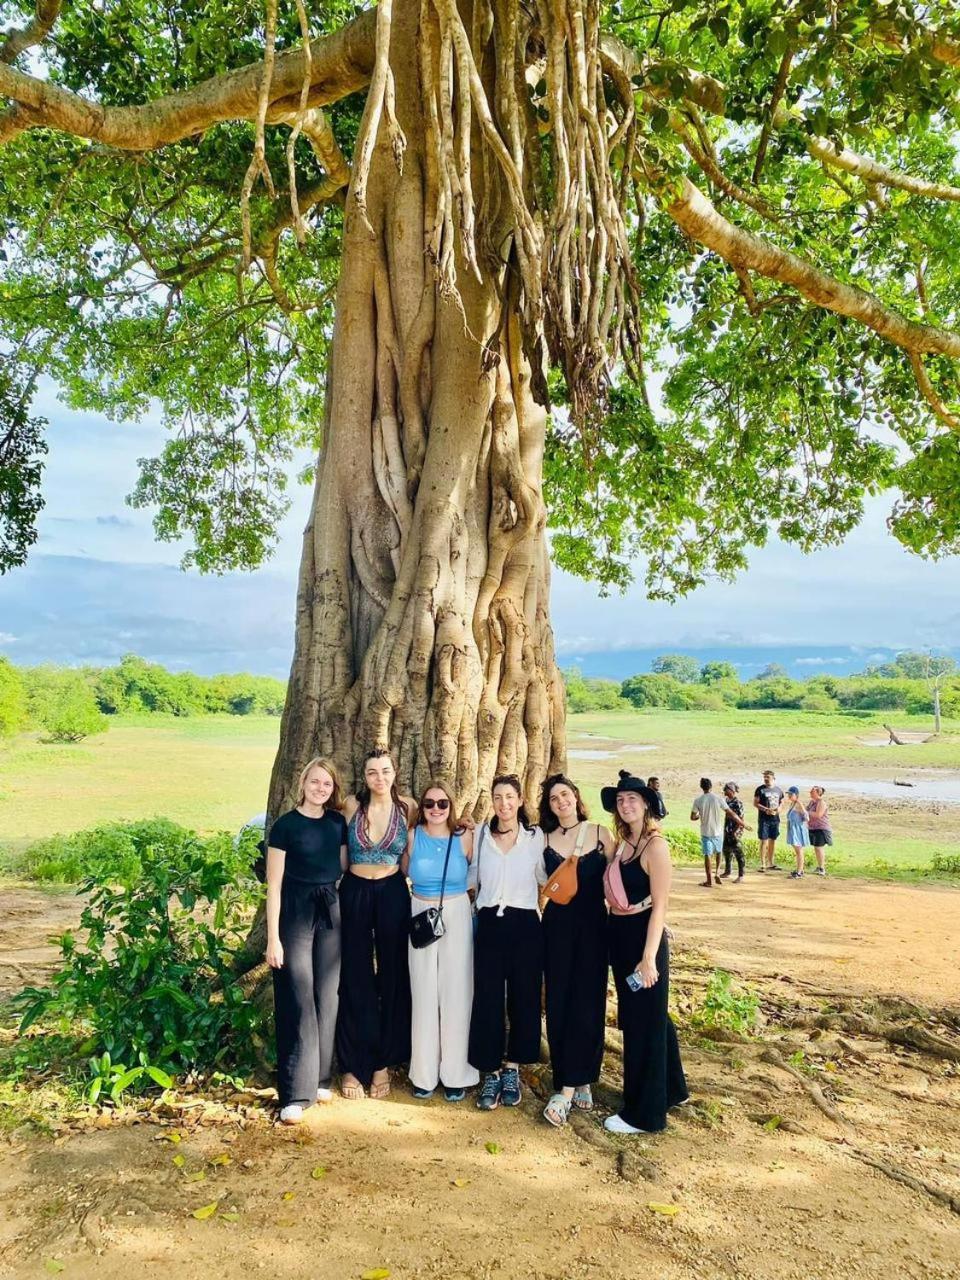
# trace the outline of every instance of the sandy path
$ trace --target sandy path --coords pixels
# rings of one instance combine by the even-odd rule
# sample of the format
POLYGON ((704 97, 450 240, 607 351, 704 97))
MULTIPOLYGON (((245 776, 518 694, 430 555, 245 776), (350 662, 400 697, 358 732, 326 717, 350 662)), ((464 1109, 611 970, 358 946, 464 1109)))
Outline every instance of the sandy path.
POLYGON ((960 1005, 960 966, 957 962, 957 930, 960 923, 960 889, 805 876, 802 882, 789 881, 785 872, 760 875, 749 870, 742 886, 726 882, 720 890, 700 889, 701 874, 686 866, 675 873, 670 915, 679 948, 689 944, 702 949, 715 965, 755 977, 783 974, 853 993, 899 995, 925 1005, 960 1005))

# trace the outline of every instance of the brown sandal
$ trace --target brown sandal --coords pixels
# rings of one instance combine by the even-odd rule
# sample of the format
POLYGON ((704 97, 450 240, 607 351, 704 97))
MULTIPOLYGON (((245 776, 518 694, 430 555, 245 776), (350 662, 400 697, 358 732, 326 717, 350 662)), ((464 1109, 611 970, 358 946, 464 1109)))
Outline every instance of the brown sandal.
POLYGON ((344 1098, 348 1100, 363 1100, 366 1096, 364 1086, 358 1080, 351 1084, 346 1084, 341 1079, 341 1093, 344 1098))
POLYGON ((379 1082, 372 1080, 370 1087, 370 1098, 376 1100, 382 1100, 388 1097, 392 1088, 388 1070, 386 1073, 386 1079, 379 1082))

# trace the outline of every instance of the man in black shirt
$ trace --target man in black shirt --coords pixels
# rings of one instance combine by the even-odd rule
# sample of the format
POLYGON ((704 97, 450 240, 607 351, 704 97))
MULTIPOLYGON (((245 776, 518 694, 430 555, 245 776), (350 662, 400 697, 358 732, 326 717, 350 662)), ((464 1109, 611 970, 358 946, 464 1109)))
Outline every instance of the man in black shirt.
POLYGON ((758 812, 758 836, 760 843, 760 873, 766 870, 777 871, 782 869, 775 863, 775 845, 780 833, 780 807, 784 798, 784 792, 776 783, 774 771, 766 769, 763 774, 763 784, 755 789, 753 803, 758 812))
POLYGON ((647 784, 651 790, 655 793, 655 805, 653 808, 653 816, 658 820, 666 817, 668 812, 660 790, 660 782, 658 777, 650 777, 647 784))

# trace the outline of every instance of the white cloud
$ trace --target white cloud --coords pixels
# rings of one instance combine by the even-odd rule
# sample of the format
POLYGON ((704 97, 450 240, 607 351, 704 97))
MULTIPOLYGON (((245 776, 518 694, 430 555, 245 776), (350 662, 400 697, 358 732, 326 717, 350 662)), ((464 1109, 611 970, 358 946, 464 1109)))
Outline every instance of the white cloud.
POLYGON ((797 666, 807 666, 846 665, 850 660, 849 656, 845 657, 800 657, 796 659, 797 666))
POLYGON ((15 635, 5 632, 0 632, 0 644, 7 645, 16 643, 17 639, 15 635))

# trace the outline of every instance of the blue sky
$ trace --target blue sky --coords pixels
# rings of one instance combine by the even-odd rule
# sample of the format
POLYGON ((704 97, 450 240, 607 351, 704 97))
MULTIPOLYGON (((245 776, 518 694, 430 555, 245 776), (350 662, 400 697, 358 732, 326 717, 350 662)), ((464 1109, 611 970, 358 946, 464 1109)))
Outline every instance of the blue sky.
MULTIPOLYGON (((0 578, 0 651, 19 664, 44 661, 110 663, 126 652, 137 652, 174 668, 209 672, 241 669, 283 675, 289 667, 301 532, 310 499, 309 487, 297 487, 274 560, 258 573, 207 577, 177 568, 182 548, 154 541, 149 512, 130 510, 123 501, 135 483, 138 457, 155 454, 164 435, 156 419, 121 425, 63 408, 46 388, 39 409, 50 420, 50 446, 39 542, 27 567, 0 578)), ((763 660, 784 659, 796 674, 860 668, 872 655, 899 648, 951 649, 960 643, 960 557, 933 564, 909 555, 888 535, 884 523, 890 500, 873 503, 864 522, 844 546, 808 555, 777 542, 755 553, 750 569, 733 584, 710 582, 676 605, 647 601, 641 587, 603 600, 591 585, 555 571, 552 611, 561 666, 577 661, 589 672, 613 675, 646 669, 651 654, 676 649, 723 653, 741 662, 745 674, 763 660)))

